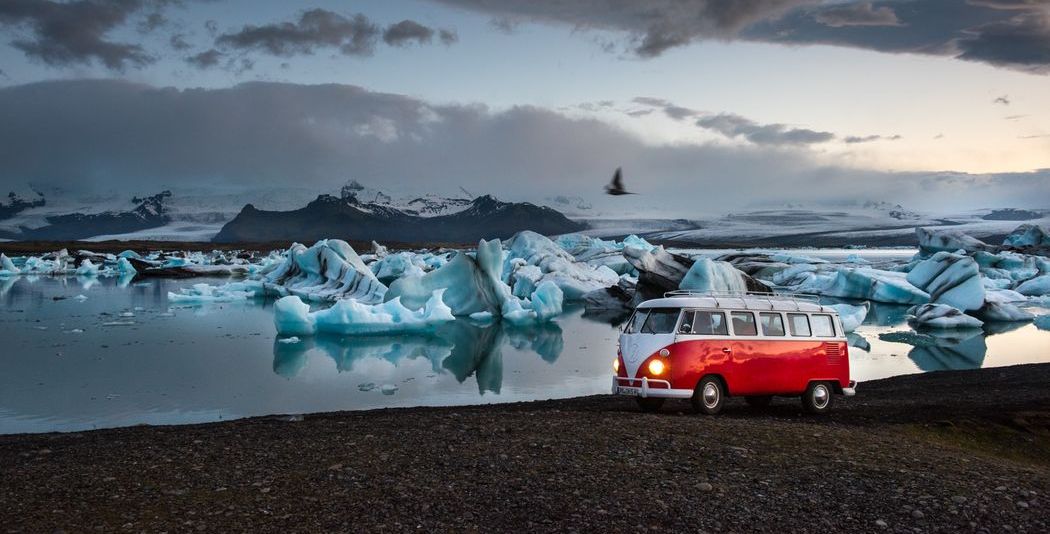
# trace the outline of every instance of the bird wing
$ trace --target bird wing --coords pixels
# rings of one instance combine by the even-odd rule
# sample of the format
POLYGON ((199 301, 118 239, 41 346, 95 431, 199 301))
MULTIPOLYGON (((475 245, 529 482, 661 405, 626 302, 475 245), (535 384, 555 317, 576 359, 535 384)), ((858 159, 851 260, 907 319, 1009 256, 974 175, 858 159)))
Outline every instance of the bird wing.
POLYGON ((623 190, 624 188, 622 177, 622 170, 618 167, 615 172, 611 183, 612 187, 616 189, 623 190))

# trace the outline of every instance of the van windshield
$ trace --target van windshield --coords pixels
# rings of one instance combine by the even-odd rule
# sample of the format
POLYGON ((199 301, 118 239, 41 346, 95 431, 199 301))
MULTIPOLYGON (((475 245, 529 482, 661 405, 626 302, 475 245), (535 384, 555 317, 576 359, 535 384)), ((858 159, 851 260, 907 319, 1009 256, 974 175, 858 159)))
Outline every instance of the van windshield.
POLYGON ((648 315, 648 310, 637 310, 624 329, 624 333, 631 334, 639 333, 641 327, 644 323, 648 315))
POLYGON ((676 308, 658 308, 650 310, 648 317, 641 329, 641 333, 655 334, 670 333, 674 332, 677 323, 680 310, 676 308))

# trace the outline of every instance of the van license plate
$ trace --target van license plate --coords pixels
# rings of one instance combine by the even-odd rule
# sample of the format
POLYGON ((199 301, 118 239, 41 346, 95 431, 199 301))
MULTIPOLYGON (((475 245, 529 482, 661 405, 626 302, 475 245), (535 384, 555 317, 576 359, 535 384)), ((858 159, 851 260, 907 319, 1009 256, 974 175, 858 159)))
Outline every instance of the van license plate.
POLYGON ((619 386, 616 392, 620 395, 635 396, 639 396, 640 392, 640 388, 619 386))

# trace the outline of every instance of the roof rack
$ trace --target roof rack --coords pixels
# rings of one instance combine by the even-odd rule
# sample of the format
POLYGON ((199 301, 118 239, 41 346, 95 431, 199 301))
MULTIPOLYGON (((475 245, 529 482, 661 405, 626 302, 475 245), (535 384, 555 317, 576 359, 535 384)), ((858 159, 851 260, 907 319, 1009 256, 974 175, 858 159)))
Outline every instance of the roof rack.
POLYGON ((819 295, 792 292, 782 293, 745 291, 705 291, 682 289, 665 292, 663 297, 686 296, 713 298, 717 307, 722 307, 719 298, 731 298, 740 299, 744 305, 744 309, 750 309, 746 299, 764 301, 769 305, 769 309, 773 310, 773 301, 784 301, 793 302, 797 310, 801 311, 800 303, 811 303, 819 306, 819 295))

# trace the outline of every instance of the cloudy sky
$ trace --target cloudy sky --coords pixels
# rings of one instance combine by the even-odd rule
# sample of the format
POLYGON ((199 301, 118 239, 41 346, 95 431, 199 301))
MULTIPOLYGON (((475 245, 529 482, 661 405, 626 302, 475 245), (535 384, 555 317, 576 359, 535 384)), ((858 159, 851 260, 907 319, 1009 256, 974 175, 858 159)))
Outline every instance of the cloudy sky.
POLYGON ((924 209, 1050 205, 1050 0, 902 0, 872 1, 753 0, 579 0, 287 1, 273 0, 2 0, 0 9, 0 190, 32 183, 87 190, 175 188, 200 185, 253 188, 294 185, 328 192, 352 177, 374 187, 447 192, 463 187, 515 200, 560 194, 601 197, 601 186, 616 166, 624 166, 629 186, 643 194, 630 202, 664 204, 683 211, 785 201, 889 200, 924 209))

